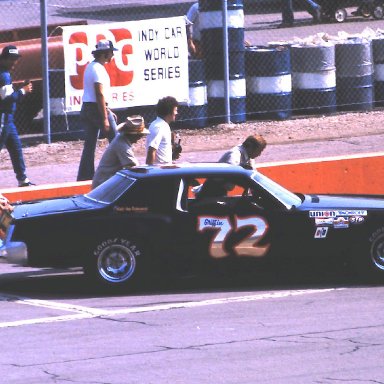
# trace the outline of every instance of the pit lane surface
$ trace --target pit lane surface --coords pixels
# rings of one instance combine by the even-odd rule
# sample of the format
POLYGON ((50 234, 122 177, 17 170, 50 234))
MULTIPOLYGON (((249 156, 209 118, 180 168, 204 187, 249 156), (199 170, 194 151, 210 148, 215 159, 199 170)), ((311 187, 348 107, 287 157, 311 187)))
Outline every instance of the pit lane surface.
POLYGON ((106 383, 111 384, 142 383, 254 383, 384 383, 384 371, 380 362, 384 352, 383 286, 352 285, 348 280, 328 282, 321 279, 310 279, 300 284, 282 283, 275 279, 257 282, 253 287, 243 287, 238 284, 216 284, 203 286, 184 282, 177 287, 143 287, 130 293, 108 294, 86 289, 81 275, 76 269, 69 274, 63 271, 40 271, 0 265, 0 329, 2 344, 0 355, 0 381, 6 383, 106 383))

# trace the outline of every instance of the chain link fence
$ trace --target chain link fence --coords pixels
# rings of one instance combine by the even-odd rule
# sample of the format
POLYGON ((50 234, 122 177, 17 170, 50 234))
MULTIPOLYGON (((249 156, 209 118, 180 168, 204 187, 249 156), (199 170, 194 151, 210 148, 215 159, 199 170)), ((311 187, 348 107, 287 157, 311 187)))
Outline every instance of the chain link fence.
POLYGON ((355 23, 348 23, 352 11, 356 10, 359 2, 345 1, 319 2, 323 9, 322 17, 326 24, 314 24, 312 16, 300 8, 301 3, 295 3, 295 29, 279 28, 281 21, 281 0, 198 0, 197 5, 197 17, 189 22, 185 18, 194 3, 189 1, 161 0, 127 2, 118 0, 108 5, 102 0, 94 0, 91 4, 84 0, 46 0, 48 40, 48 80, 42 68, 41 16, 44 2, 16 0, 1 2, 2 14, 0 49, 9 44, 17 45, 22 55, 13 72, 13 79, 16 87, 27 79, 32 80, 34 90, 18 106, 15 118, 20 133, 55 140, 67 140, 83 138, 79 112, 81 106, 82 74, 96 41, 101 38, 110 38, 119 49, 115 56, 114 65, 108 69, 111 77, 112 95, 111 105, 121 121, 130 114, 142 114, 148 125, 155 116, 155 104, 159 97, 171 95, 176 96, 180 102, 177 128, 198 128, 228 122, 238 123, 261 119, 289 119, 297 115, 322 115, 345 111, 368 111, 384 104, 384 37, 373 23, 382 16, 373 1, 374 8, 366 8, 364 16, 373 22, 368 31, 366 23, 357 23, 358 16, 353 16, 355 23), (44 131, 43 108, 43 82, 49 80, 49 100, 50 132, 44 131), (335 20, 342 10, 346 13, 345 24, 335 20), (356 26, 353 34, 339 32, 352 25, 356 26), (198 26, 199 34, 195 36, 194 31, 198 26), (323 33, 328 28, 332 33, 323 33))

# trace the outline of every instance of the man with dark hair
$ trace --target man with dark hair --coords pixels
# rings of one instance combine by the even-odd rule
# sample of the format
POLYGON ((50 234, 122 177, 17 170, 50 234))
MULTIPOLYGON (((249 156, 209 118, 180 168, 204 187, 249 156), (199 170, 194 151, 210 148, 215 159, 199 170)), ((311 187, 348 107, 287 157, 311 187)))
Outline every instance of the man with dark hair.
POLYGON ((110 79, 104 65, 108 63, 113 59, 114 51, 118 51, 110 40, 100 40, 96 45, 95 49, 92 53, 95 60, 88 64, 84 73, 84 91, 82 108, 80 114, 81 121, 85 131, 85 140, 78 172, 77 181, 92 180, 95 170, 94 165, 96 144, 100 130, 105 134, 109 142, 114 138, 116 131, 116 117, 108 107, 108 103, 110 88, 110 79))
POLYGON ((10 45, 4 47, 0 56, 0 150, 5 146, 8 150, 19 187, 24 187, 34 185, 26 176, 26 168, 23 155, 21 142, 14 121, 14 114, 16 110, 17 103, 23 98, 26 93, 32 92, 32 83, 29 81, 25 82, 21 88, 15 90, 12 81, 10 72, 14 67, 18 59, 21 57, 16 46, 10 45))
POLYGON ((175 121, 178 111, 178 103, 176 99, 170 95, 159 100, 157 106, 157 118, 149 125, 149 135, 147 136, 146 147, 147 149, 146 164, 151 165, 156 163, 161 164, 172 163, 173 156, 172 155, 172 143, 173 141, 171 129, 169 124, 175 121))
POLYGON ((249 135, 242 144, 234 147, 228 151, 223 154, 219 161, 219 162, 223 163, 227 163, 235 165, 239 165, 247 169, 255 169, 254 159, 260 155, 266 146, 266 142, 264 138, 260 135, 249 135))

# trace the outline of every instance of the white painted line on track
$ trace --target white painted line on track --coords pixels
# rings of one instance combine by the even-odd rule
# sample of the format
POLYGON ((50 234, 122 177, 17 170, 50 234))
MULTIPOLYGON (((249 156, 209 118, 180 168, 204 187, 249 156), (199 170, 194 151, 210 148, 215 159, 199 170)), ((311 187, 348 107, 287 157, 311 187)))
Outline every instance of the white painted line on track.
POLYGON ((0 301, 11 301, 14 303, 67 311, 76 312, 75 314, 22 320, 0 323, 0 328, 16 327, 20 326, 51 323, 95 318, 100 317, 111 317, 117 315, 160 311, 176 309, 201 307, 205 306, 254 301, 269 299, 275 299, 302 295, 306 295, 336 291, 342 290, 346 288, 331 288, 327 289, 297 290, 280 291, 243 296, 237 296, 197 301, 192 301, 162 304, 144 306, 127 308, 115 310, 102 310, 95 308, 74 305, 45 300, 39 300, 13 295, 0 295, 0 301))

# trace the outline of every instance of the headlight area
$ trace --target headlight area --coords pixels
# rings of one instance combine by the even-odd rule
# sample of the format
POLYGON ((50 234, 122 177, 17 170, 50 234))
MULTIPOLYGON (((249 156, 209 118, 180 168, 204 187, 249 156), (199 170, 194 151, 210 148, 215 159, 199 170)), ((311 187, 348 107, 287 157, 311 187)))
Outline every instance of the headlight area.
POLYGON ((28 258, 28 253, 26 244, 22 242, 11 242, 12 234, 14 229, 14 225, 10 225, 7 229, 5 238, 0 238, 0 263, 5 263, 21 265, 26 265, 28 258))

